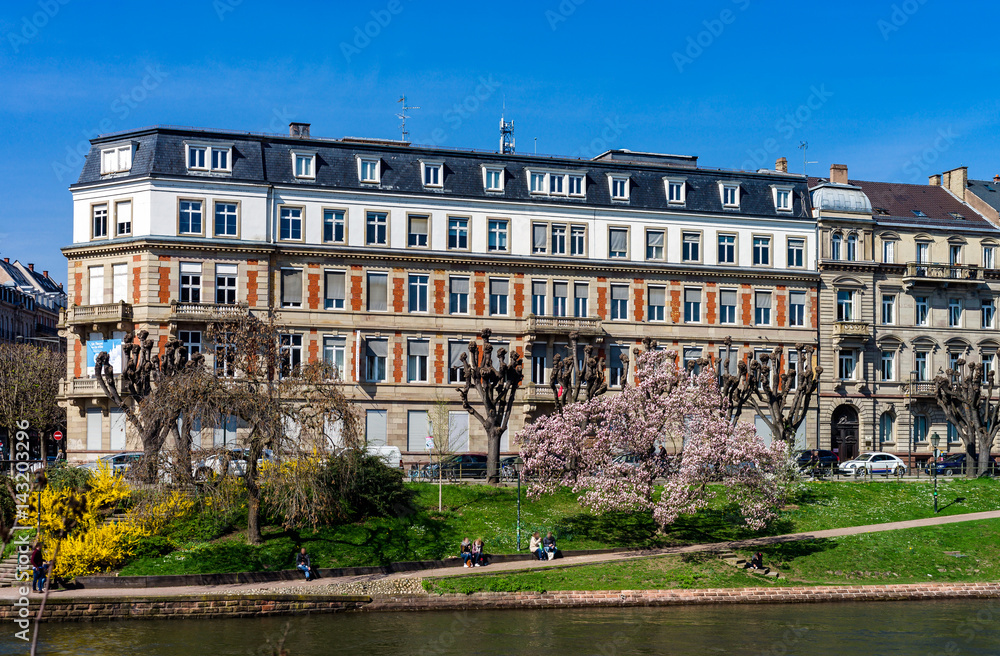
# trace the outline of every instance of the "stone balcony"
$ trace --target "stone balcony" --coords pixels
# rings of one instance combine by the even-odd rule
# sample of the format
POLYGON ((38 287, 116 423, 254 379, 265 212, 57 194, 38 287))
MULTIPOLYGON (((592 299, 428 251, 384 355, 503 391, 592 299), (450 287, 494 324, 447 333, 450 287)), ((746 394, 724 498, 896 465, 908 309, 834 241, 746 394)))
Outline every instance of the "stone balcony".
POLYGON ((540 385, 529 383, 524 385, 520 396, 524 402, 533 404, 544 403, 554 403, 554 397, 553 390, 547 385, 540 385))
MULTIPOLYGON (((104 397, 105 395, 96 378, 72 378, 60 380, 60 395, 64 398, 85 398, 104 397)), ((116 386, 118 378, 116 375, 116 386)))
POLYGON ((246 309, 246 304, 186 303, 172 301, 170 305, 170 322, 207 322, 222 321, 233 319, 246 309))
POLYGON ((914 381, 906 384, 906 393, 912 398, 934 398, 936 394, 936 383, 933 381, 914 381))
POLYGON ((871 323, 862 321, 838 321, 833 324, 832 336, 839 342, 851 340, 864 342, 871 338, 872 332, 872 328, 871 323))
POLYGON ((917 285, 978 285, 984 281, 984 270, 977 266, 971 265, 912 262, 907 262, 903 282, 908 288, 917 285))
POLYGON ((132 305, 123 302, 95 305, 74 305, 65 310, 60 322, 66 327, 96 325, 107 323, 121 324, 132 320, 132 305))
POLYGON ((602 334, 601 319, 594 317, 577 318, 573 317, 556 317, 529 315, 526 321, 526 333, 531 334, 567 334, 574 331, 584 335, 594 336, 602 334))

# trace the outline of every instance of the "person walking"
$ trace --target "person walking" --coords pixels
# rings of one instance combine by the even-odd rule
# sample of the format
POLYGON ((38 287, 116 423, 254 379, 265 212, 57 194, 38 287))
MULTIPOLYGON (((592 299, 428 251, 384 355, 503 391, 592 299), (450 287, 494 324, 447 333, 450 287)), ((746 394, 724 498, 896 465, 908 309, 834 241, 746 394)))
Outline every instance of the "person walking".
POLYGON ((35 546, 30 555, 29 560, 33 570, 32 591, 42 593, 44 589, 47 576, 48 565, 44 560, 40 542, 36 542, 35 546))
POLYGON ((311 581, 313 577, 312 574, 310 558, 305 547, 302 547, 296 558, 296 568, 299 570, 304 572, 306 581, 311 581))

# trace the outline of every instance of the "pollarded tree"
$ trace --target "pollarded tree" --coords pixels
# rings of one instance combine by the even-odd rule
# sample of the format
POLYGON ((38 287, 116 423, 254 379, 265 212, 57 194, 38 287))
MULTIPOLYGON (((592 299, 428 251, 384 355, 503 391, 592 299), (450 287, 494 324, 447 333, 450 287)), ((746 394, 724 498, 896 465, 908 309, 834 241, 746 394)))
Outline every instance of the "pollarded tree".
MULTIPOLYGON (((749 365, 744 361, 737 362, 737 374, 730 374, 730 360, 725 360, 720 368, 719 386, 728 406, 730 420, 736 422, 744 409, 749 407, 756 411, 769 428, 773 437, 789 444, 793 444, 797 430, 807 416, 812 396, 816 391, 824 368, 812 365, 813 346, 795 345, 796 367, 794 372, 785 371, 781 367, 784 348, 778 345, 758 359, 751 359, 749 365)), ((725 341, 726 351, 730 353, 731 338, 727 337, 725 341)))
MULTIPOLYGON (((605 393, 608 389, 605 372, 606 360, 604 356, 597 357, 593 355, 594 346, 590 344, 584 345, 584 356, 581 361, 576 357, 579 341, 579 332, 573 331, 567 336, 569 344, 568 354, 565 358, 560 354, 554 355, 549 384, 554 396, 556 411, 561 412, 569 404, 584 400, 589 400, 605 393)), ((621 357, 627 374, 628 356, 623 352, 621 357)))
POLYGON ((963 359, 958 359, 958 369, 948 369, 945 374, 935 377, 935 400, 951 424, 955 426, 968 454, 966 472, 969 478, 989 474, 989 459, 992 446, 1000 429, 1000 400, 993 398, 995 376, 992 370, 984 375, 984 367, 982 363, 967 362, 963 359))
POLYGON ((661 527, 672 523, 679 515, 693 513, 707 506, 716 491, 709 482, 722 482, 729 500, 739 506, 749 527, 759 529, 774 517, 783 495, 782 478, 776 474, 784 463, 784 447, 779 441, 766 446, 751 424, 730 422, 726 400, 719 391, 715 375, 706 366, 697 374, 679 365, 675 351, 647 351, 637 355, 635 363, 636 384, 615 395, 604 395, 566 406, 562 412, 542 417, 526 426, 518 435, 526 478, 533 479, 532 493, 536 495, 568 486, 580 495, 580 503, 598 512, 650 510, 661 527), (661 495, 654 495, 656 480, 666 479, 661 495))
POLYGON ((516 392, 523 379, 523 363, 520 355, 515 351, 508 352, 502 347, 497 350, 496 368, 493 364, 493 346, 490 342, 491 330, 487 327, 480 334, 483 344, 481 349, 475 339, 470 341, 467 352, 460 355, 465 381, 464 386, 458 389, 465 410, 479 420, 487 434, 488 441, 487 454, 487 483, 494 485, 499 484, 499 458, 501 437, 507 429, 514 404, 516 392), (481 411, 474 406, 468 395, 472 389, 476 390, 481 411))

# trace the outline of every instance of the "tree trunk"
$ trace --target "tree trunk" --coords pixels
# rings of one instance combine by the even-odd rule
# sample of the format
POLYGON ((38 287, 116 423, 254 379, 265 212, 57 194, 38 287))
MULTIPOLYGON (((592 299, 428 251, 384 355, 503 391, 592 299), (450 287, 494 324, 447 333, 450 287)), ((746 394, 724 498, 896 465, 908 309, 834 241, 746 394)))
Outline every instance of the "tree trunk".
POLYGON ((492 426, 487 429, 488 444, 487 453, 487 464, 486 479, 488 484, 493 485, 499 485, 500 480, 499 473, 500 446, 502 433, 498 427, 492 426))
POLYGON ((992 441, 987 430, 982 430, 979 441, 977 445, 978 453, 978 459, 977 476, 984 476, 990 474, 990 460, 992 441))
POLYGON ((245 470, 245 483, 248 495, 248 528, 247 539, 249 544, 258 545, 264 543, 261 531, 261 505, 259 481, 259 472, 257 462, 263 453, 263 446, 259 440, 251 439, 248 449, 248 459, 245 470))
POLYGON ((978 463, 978 457, 975 437, 973 440, 966 444, 965 475, 967 479, 973 479, 977 477, 978 463))
POLYGON ((157 480, 158 469, 157 464, 159 454, 168 432, 159 422, 155 422, 146 428, 146 434, 142 435, 143 455, 138 477, 141 483, 155 484, 157 480))

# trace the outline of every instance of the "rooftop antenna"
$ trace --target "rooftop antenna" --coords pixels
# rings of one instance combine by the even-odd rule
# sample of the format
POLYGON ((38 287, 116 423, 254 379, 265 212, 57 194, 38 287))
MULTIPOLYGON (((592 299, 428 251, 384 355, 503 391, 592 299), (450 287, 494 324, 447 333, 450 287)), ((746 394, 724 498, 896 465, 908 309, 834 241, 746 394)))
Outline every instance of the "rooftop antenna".
POLYGON ((505 98, 504 96, 503 107, 500 123, 500 150, 501 154, 514 154, 515 150, 515 140, 513 134, 514 125, 513 121, 507 122, 504 117, 505 107, 505 98))
POLYGON ((807 161, 807 156, 808 142, 804 141, 801 141, 798 147, 802 151, 803 155, 803 175, 806 175, 806 170, 807 164, 814 163, 819 163, 816 161, 807 161))
POLYGON ((417 106, 409 106, 408 107, 405 94, 397 102, 402 103, 401 112, 395 115, 401 120, 400 128, 402 133, 401 140, 405 142, 407 139, 408 132, 406 129, 406 119, 411 117, 406 113, 408 110, 421 109, 417 106))

